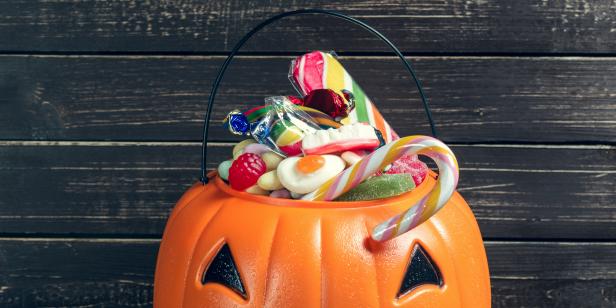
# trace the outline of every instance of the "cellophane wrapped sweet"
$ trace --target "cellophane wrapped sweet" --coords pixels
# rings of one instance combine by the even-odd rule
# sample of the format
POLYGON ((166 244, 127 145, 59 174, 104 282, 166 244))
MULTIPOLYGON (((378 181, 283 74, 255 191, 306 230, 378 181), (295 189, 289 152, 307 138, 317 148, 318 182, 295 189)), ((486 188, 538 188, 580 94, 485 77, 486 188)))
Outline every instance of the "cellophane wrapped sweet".
MULTIPOLYGON (((267 195, 274 198, 300 198, 305 194, 313 192, 354 164, 362 163, 364 157, 380 147, 399 138, 365 93, 331 53, 315 51, 294 59, 290 65, 289 78, 301 96, 273 96, 264 98, 264 105, 243 111, 232 110, 223 123, 231 133, 249 137, 233 147, 232 158, 219 164, 218 173, 232 188, 252 194, 267 195)), ((386 198, 410 191, 423 181, 427 173, 427 166, 415 156, 404 156, 362 182, 356 180, 355 187, 336 199, 340 201, 359 201, 386 198)))

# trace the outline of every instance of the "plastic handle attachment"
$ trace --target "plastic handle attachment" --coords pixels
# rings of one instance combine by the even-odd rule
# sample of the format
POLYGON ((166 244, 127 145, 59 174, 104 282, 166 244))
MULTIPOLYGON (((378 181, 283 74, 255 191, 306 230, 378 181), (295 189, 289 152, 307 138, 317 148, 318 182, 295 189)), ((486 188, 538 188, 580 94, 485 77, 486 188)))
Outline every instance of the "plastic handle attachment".
POLYGON ((222 65, 214 82, 208 100, 207 111, 205 115, 203 131, 202 153, 201 166, 201 174, 200 179, 202 183, 206 184, 208 180, 206 173, 207 150, 208 130, 215 97, 220 83, 229 65, 239 50, 254 34, 273 22, 286 17, 296 15, 320 14, 333 16, 350 22, 359 26, 367 30, 387 44, 391 49, 400 59, 412 77, 417 88, 423 104, 430 125, 432 136, 436 137, 437 135, 435 126, 427 100, 424 94, 423 89, 410 63, 404 57, 404 56, 392 42, 374 28, 359 20, 341 13, 333 11, 318 9, 303 9, 282 13, 274 16, 260 23, 239 40, 229 54, 225 61, 222 65))

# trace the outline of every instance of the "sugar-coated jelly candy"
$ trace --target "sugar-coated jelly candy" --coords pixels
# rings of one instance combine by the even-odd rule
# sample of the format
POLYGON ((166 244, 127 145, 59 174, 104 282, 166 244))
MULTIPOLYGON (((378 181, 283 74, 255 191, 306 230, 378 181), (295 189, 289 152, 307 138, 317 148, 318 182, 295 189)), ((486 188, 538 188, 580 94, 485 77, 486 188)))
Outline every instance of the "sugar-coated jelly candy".
POLYGON ((368 179, 346 193, 337 198, 336 201, 363 201, 381 199, 399 195, 415 188, 415 185, 412 176, 409 174, 403 173, 401 174, 384 174, 380 176, 376 176, 368 179))

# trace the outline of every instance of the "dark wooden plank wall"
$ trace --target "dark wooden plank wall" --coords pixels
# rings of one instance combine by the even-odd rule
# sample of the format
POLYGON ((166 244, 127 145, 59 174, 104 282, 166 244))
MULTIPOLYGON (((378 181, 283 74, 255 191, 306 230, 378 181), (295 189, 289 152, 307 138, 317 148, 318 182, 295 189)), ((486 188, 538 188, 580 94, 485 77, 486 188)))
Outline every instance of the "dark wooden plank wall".
MULTIPOLYGON (((461 193, 470 202, 484 235, 491 270, 494 307, 610 307, 616 305, 616 277, 613 272, 616 249, 616 27, 615 2, 607 0, 503 1, 423 0, 410 3, 394 1, 148 1, 9 0, 0 2, 0 241, 0 307, 55 306, 150 306, 156 249, 169 211, 182 192, 197 178, 201 121, 210 85, 226 51, 255 23, 279 11, 310 6, 336 9, 367 21, 392 39, 415 65, 431 102, 441 138, 451 144, 461 163, 461 193)), ((429 132, 416 92, 397 60, 365 32, 336 20, 304 17, 282 21, 256 37, 233 65, 223 83, 214 118, 219 119, 231 108, 257 103, 265 95, 291 93, 286 77, 288 61, 296 54, 314 48, 339 51, 345 64, 402 134, 429 132)), ((215 127, 210 166, 228 156, 231 138, 215 127)))

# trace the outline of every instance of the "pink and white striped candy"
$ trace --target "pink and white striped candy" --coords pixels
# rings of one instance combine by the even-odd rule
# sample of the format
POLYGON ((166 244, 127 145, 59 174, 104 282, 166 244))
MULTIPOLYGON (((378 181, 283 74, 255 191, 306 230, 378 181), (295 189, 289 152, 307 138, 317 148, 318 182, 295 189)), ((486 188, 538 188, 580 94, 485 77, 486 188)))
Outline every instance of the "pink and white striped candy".
POLYGON ((392 217, 376 226, 373 230, 371 236, 375 241, 386 241, 410 230, 431 217, 449 200, 456 188, 459 176, 458 165, 454 154, 445 144, 434 138, 426 136, 409 136, 394 141, 380 148, 348 168, 324 184, 316 190, 306 195, 301 199, 316 201, 331 201, 353 188, 372 175, 404 155, 417 154, 428 156, 437 163, 439 171, 439 176, 434 188, 423 198, 403 213, 392 217))

